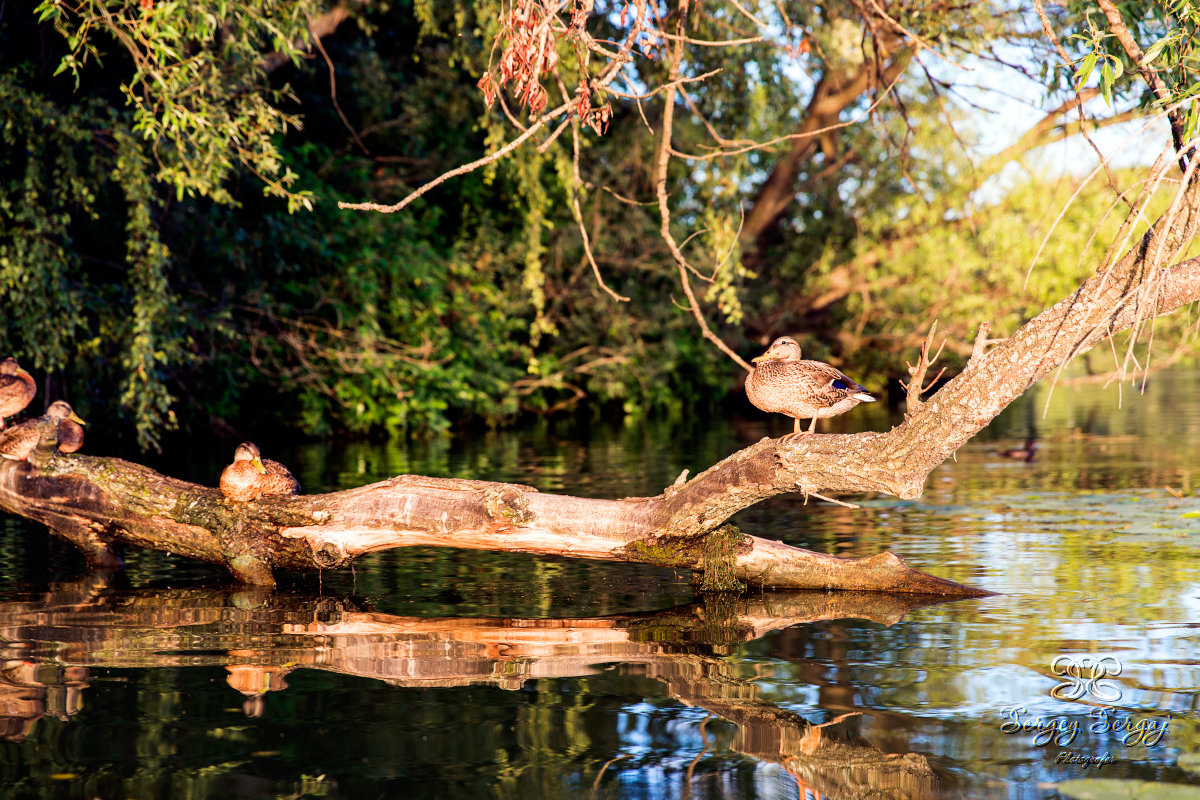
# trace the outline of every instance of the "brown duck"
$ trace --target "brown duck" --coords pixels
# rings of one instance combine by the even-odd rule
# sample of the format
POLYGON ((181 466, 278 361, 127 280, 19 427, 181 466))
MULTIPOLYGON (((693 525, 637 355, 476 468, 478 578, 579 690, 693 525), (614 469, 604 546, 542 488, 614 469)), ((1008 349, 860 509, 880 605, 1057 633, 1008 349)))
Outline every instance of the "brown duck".
POLYGON ((301 487, 285 466, 275 461, 262 459, 259 448, 254 443, 246 442, 237 446, 233 463, 226 467, 221 474, 219 485, 225 497, 237 501, 251 501, 263 496, 288 496, 296 494, 301 487))
POLYGON ((775 340, 764 354, 752 359, 757 364, 746 381, 746 393, 752 404, 764 411, 782 413, 795 419, 794 436, 806 436, 813 433, 817 419, 831 417, 845 412, 862 402, 874 402, 875 398, 863 387, 832 366, 821 362, 801 359, 801 349, 795 339, 785 336, 775 340), (800 431, 800 420, 811 417, 811 423, 807 431, 800 431))
POLYGON ((4 418, 12 416, 27 407, 36 394, 37 389, 35 381, 30 374, 20 367, 16 359, 9 357, 0 362, 0 428, 4 427, 4 418))
POLYGON ((55 418, 60 419, 58 433, 59 438, 58 447, 59 452, 70 453, 78 451, 82 446, 84 439, 83 427, 85 423, 73 410, 69 403, 60 400, 52 403, 43 417, 25 421, 0 433, 0 456, 13 460, 26 460, 40 440, 42 423, 48 419, 55 418))

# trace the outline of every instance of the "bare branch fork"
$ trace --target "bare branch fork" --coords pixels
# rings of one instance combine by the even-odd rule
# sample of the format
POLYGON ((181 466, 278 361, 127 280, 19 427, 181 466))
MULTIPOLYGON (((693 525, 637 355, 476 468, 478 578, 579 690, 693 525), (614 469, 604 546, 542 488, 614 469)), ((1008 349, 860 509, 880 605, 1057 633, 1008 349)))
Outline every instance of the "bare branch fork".
POLYGON ((945 339, 931 358, 929 354, 936 331, 938 320, 934 320, 922 345, 919 359, 915 366, 906 361, 907 370, 910 377, 909 382, 900 381, 901 386, 906 390, 907 413, 906 418, 916 414, 921 408, 921 396, 936 384, 945 372, 945 367, 941 368, 935 377, 926 384, 925 379, 928 369, 940 356, 945 346, 945 339))

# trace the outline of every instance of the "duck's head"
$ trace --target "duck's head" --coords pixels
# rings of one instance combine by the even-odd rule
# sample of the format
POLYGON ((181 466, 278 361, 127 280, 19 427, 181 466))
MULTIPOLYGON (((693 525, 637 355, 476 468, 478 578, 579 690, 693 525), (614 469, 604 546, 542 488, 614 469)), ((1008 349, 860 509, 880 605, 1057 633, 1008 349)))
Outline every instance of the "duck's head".
POLYGON ((55 417, 62 419, 68 419, 80 425, 86 425, 85 421, 78 416, 74 411, 71 405, 65 401, 59 400, 51 404, 46 411, 46 416, 55 417))
POLYGON ((796 340, 788 336, 778 338, 773 342, 765 353, 752 359, 754 363, 772 360, 787 361, 797 361, 801 359, 801 349, 796 340))
POLYGON ((26 371, 20 367, 15 358, 11 357, 6 357, 0 364, 0 374, 7 375, 29 375, 26 371))
POLYGON ((254 466, 255 470, 262 474, 266 474, 266 469, 261 459, 261 453, 257 445, 251 442, 243 442, 235 449, 234 461, 249 461, 254 466))

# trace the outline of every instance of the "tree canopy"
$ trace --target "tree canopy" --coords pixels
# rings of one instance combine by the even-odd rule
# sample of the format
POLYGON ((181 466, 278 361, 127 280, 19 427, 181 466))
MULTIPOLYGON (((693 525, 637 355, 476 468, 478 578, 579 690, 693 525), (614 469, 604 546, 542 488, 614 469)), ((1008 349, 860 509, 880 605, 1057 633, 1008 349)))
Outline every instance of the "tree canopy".
MULTIPOLYGON (((67 395, 85 415, 98 406, 147 448, 173 426, 292 424, 309 433, 443 430, 460 420, 501 421, 582 406, 668 412, 718 402, 738 388, 736 360, 785 332, 876 390, 905 373, 904 358, 936 317, 961 365, 980 321, 1007 333, 1134 244, 1149 222, 1172 211, 1176 186, 1189 179, 1196 126, 1195 7, 1184 0, 1026 4, 917 2, 601 2, 536 0, 329 4, 307 0, 201 3, 48 0, 0 9, 0 301, 7 307, 0 345, 39 371, 46 395, 67 395), (1138 167, 1050 177, 1033 161, 1011 168, 1041 145, 1117 122, 1165 117, 1171 131, 1163 155, 1144 154, 1138 167), (1018 130, 968 83, 991 72, 1041 85, 1049 112, 1018 130), (1006 126, 1010 148, 983 152, 984 133, 1006 126), (403 205, 394 214, 352 209, 403 205)), ((1158 322, 1156 361, 1186 354, 1187 320, 1158 322)), ((1114 348, 1115 368, 1147 367, 1146 353, 1114 348)))

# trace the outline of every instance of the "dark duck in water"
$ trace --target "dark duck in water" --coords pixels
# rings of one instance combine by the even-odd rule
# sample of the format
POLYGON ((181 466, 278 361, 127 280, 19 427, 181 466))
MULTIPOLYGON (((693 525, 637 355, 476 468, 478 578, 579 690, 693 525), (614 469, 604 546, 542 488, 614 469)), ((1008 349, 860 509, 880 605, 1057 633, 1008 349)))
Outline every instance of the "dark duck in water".
POLYGON ((1023 461, 1030 463, 1036 460, 1039 448, 1039 444, 1035 438, 1030 437, 1025 442, 1024 446, 1019 448, 1011 448, 996 452, 1003 457, 1023 461))
POLYGON ((875 398, 863 387, 832 366, 825 363, 801 359, 801 348, 793 338, 784 336, 775 340, 764 354, 752 359, 756 366, 746 381, 746 392, 751 403, 761 410, 788 415, 796 420, 792 437, 808 436, 814 432, 817 419, 831 417, 845 412, 862 402, 874 402, 875 398), (801 419, 812 419, 808 430, 801 432, 800 425, 801 419))

